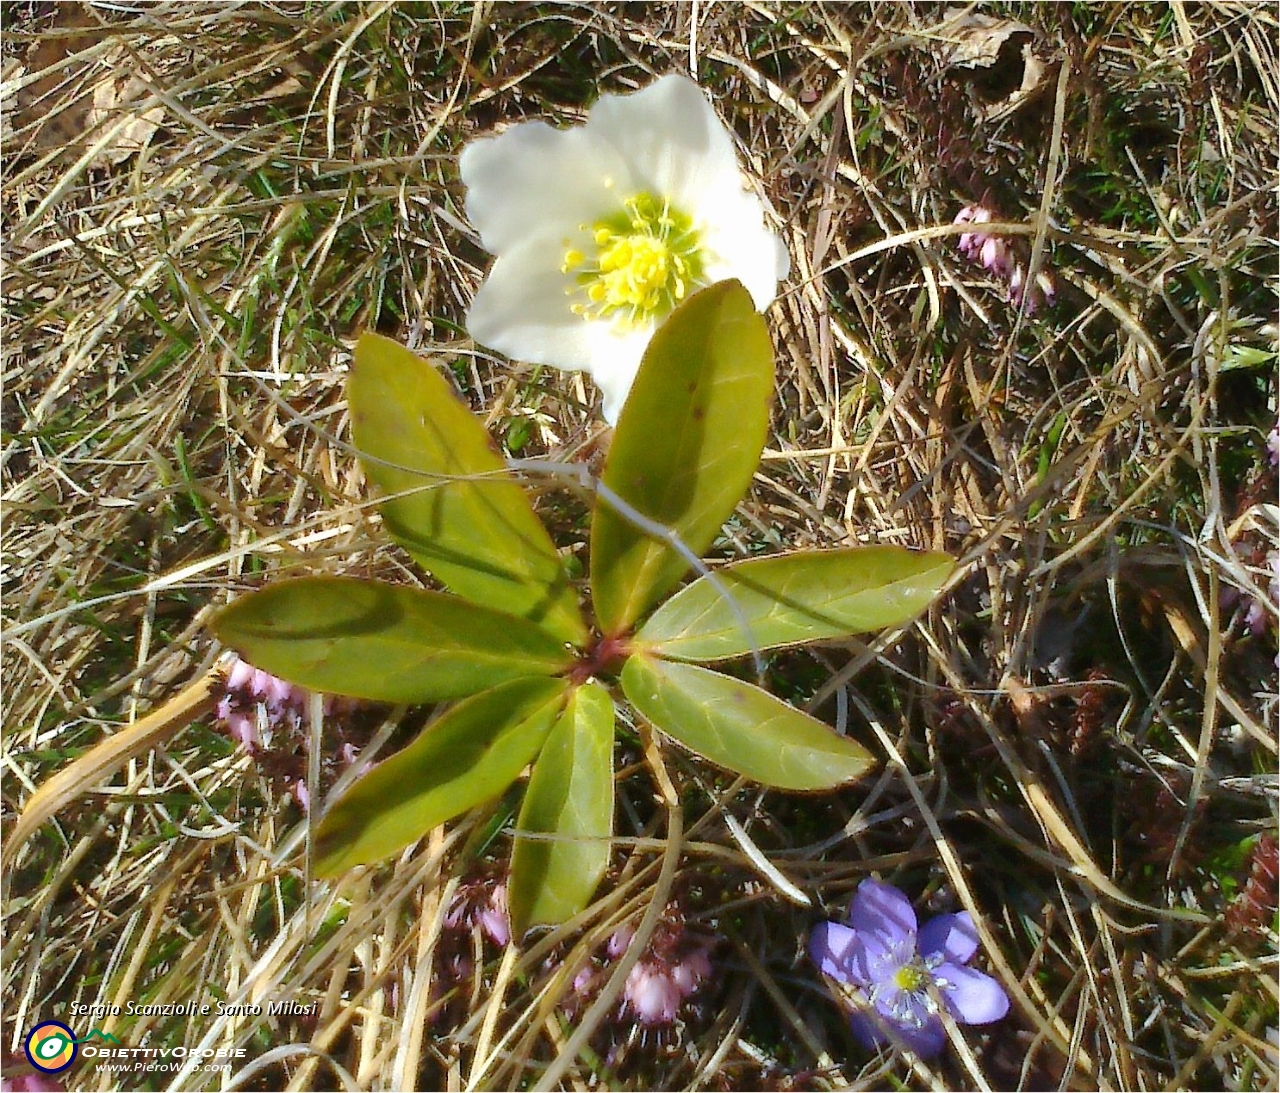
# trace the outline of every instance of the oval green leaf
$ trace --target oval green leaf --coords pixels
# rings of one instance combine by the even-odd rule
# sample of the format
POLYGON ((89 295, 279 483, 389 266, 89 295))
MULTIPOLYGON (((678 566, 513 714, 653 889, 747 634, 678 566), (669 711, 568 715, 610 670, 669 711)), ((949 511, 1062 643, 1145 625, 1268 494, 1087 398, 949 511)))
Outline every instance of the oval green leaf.
POLYGON ((614 789, 612 756, 614 709, 608 693, 599 683, 589 682, 574 693, 537 759, 525 796, 512 856, 509 906, 514 933, 518 938, 530 925, 564 923, 587 906, 608 864, 613 821, 614 789), (526 834, 548 836, 530 839, 526 834))
POLYGON ((388 702, 429 702, 468 695, 516 678, 551 675, 568 667, 574 657, 567 647, 536 624, 441 593, 357 579, 318 577, 281 581, 236 600, 213 619, 212 628, 217 637, 252 664, 289 681, 322 692, 388 702))
POLYGON ((317 876, 333 876, 353 866, 373 862, 399 851, 441 823, 501 794, 534 758, 558 716, 569 684, 564 680, 526 679, 508 683, 461 702, 436 719, 405 749, 375 766, 326 812, 317 829, 315 849, 317 876))
POLYGON ((347 391, 353 435, 367 476, 388 498, 380 507, 387 530, 423 567, 454 592, 477 603, 534 621, 562 640, 580 647, 588 638, 577 600, 551 539, 478 420, 459 401, 433 365, 388 338, 366 333, 357 343, 347 391))
POLYGON ((655 654, 680 660, 713 661, 740 656, 760 650, 876 630, 905 623, 927 608, 955 568, 953 559, 940 552, 916 552, 894 546, 872 546, 823 551, 808 551, 735 563, 716 571, 715 576, 723 591, 704 576, 666 601, 639 629, 636 643, 655 654))
MULTIPOLYGON (((645 517, 674 532, 695 556, 706 550, 749 486, 765 441, 774 377, 773 355, 766 325, 745 288, 737 281, 725 281, 694 294, 670 315, 650 342, 621 415, 602 478, 605 485, 645 517)), ((592 592, 597 617, 606 635, 624 632, 689 570, 689 561, 671 546, 634 525, 599 498, 594 517, 591 548, 592 592)))
POLYGON ((628 660, 621 675, 622 688, 633 706, 657 729, 713 763, 769 786, 786 790, 805 791, 831 789, 863 776, 875 762, 864 748, 814 718, 791 707, 758 687, 702 667, 635 655, 628 660))

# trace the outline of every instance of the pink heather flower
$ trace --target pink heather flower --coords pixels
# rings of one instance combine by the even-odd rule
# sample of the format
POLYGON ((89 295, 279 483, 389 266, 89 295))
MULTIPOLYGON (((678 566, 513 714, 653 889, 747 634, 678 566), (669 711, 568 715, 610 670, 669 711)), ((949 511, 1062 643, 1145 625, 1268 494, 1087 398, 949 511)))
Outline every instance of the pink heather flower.
POLYGON ((20 1074, 0 1080, 0 1093, 64 1093, 65 1088, 62 1084, 51 1077, 37 1072, 20 1074))
MULTIPOLYGON (((215 706, 215 717, 228 734, 254 756, 269 778, 282 784, 304 810, 310 806, 310 793, 306 784, 307 754, 312 736, 308 715, 311 692, 256 667, 237 657, 227 667, 223 692, 215 706)), ((325 696, 323 734, 325 745, 334 749, 322 759, 322 774, 329 783, 336 777, 336 769, 354 764, 358 750, 347 734, 367 735, 354 715, 361 707, 357 700, 325 696)))
POLYGON ((492 878, 484 878, 461 886, 446 912, 444 923, 445 928, 457 932, 468 932, 474 927, 478 927, 496 946, 505 947, 510 939, 506 883, 492 878))
POLYGON ((593 992, 598 982, 598 973, 594 965, 587 963, 576 973, 572 982, 571 988, 575 995, 584 996, 593 992))
POLYGON ((674 1023, 681 1005, 698 991, 704 981, 710 978, 712 970, 707 943, 699 939, 691 939, 679 931, 670 938, 655 938, 657 944, 631 969, 624 987, 620 1009, 621 1016, 633 1015, 639 1023, 646 1025, 669 1025, 674 1023))
POLYGON ((695 949, 682 961, 672 966, 670 974, 673 983, 687 996, 695 992, 702 982, 711 976, 712 968, 708 954, 702 949, 695 949))
MULTIPOLYGON (((1280 610, 1280 552, 1271 549, 1266 555, 1265 562, 1268 579, 1268 597, 1271 605, 1251 592, 1231 586, 1222 589, 1220 605, 1224 610, 1236 612, 1234 621, 1243 623, 1244 628, 1257 639, 1266 633, 1272 616, 1280 610)), ((1247 544, 1236 544, 1234 549, 1246 564, 1256 567, 1262 560, 1261 547, 1251 547, 1247 544)))
POLYGON ((988 237, 982 244, 980 255, 981 264, 989 271, 999 276, 1004 277, 1010 276, 1012 264, 1007 246, 1003 240, 997 237, 988 237))
MULTIPOLYGON (((1026 283, 1026 267, 1016 256, 1009 242, 1002 237, 978 230, 961 233, 956 246, 966 259, 978 263, 995 276, 1006 282, 1006 294, 1009 301, 1024 310, 1029 315, 1034 314, 1042 302, 1052 305, 1056 298, 1056 286, 1048 273, 1041 271, 1029 287, 1026 283)), ((965 205, 955 217, 953 223, 978 225, 991 222, 994 216, 991 210, 981 205, 965 205)))
POLYGON ((684 995, 671 974, 663 972, 642 960, 634 966, 628 976, 623 992, 622 1011, 624 1016, 629 1010, 641 1024, 673 1024, 684 995))
POLYGON ((634 929, 629 923, 617 928, 610 937, 606 945, 606 951, 609 958, 615 960, 621 957, 629 946, 634 935, 634 929))
MULTIPOLYGON (((1266 630, 1271 609, 1253 597, 1246 613, 1246 623, 1254 637, 1262 635, 1266 630)), ((1267 553, 1267 564, 1270 574, 1268 590, 1272 610, 1280 605, 1280 552, 1272 550, 1267 553)))
POLYGON ((10 1076, 0 1081, 0 1093, 64 1093, 65 1087, 53 1078, 44 1074, 33 1072, 10 1076))
POLYGON ((1269 461, 1272 467, 1277 467, 1280 463, 1280 422, 1271 431, 1268 435, 1267 442, 1269 461))
POLYGON ((859 987, 867 993, 870 1009, 853 1013, 851 1022, 856 1038, 871 1051, 886 1043, 910 1049, 922 1059, 937 1055, 946 1044, 946 1033, 939 1015, 939 1000, 959 1024, 978 1025, 998 1021, 1009 1011, 1009 998, 997 980, 966 966, 979 947, 977 933, 968 912, 938 916, 918 930, 916 914, 905 894, 894 887, 867 878, 856 891, 847 924, 824 921, 813 930, 809 942, 810 958, 832 979, 859 987))
POLYGON ((494 890, 488 905, 481 909, 479 916, 480 927, 496 945, 505 947, 510 940, 511 933, 509 924, 507 898, 507 885, 499 884, 494 890))
POLYGON ((252 690, 251 684, 257 670, 247 662, 237 657, 228 672, 225 684, 228 690, 252 690))
MULTIPOLYGON (((648 949, 627 975, 616 1016, 621 1020, 630 1019, 643 1026, 661 1026, 675 1024, 681 1008, 711 977, 713 969, 710 959, 715 940, 687 929, 682 918, 664 918, 655 932, 648 949)), ((634 941, 634 926, 625 923, 611 934, 604 946, 604 966, 592 961, 575 975, 572 986, 573 997, 567 1000, 566 1009, 571 1012, 596 991, 608 974, 608 965, 620 959, 634 941)))

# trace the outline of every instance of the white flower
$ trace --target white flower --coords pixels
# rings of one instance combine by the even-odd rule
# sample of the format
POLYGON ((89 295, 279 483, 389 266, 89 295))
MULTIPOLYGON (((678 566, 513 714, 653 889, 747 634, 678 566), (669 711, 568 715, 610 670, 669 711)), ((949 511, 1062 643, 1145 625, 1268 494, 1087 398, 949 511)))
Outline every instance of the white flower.
POLYGON ((460 158, 460 174, 467 189, 466 211, 485 248, 498 257, 468 312, 467 327, 475 341, 520 360, 589 373, 603 392, 605 419, 615 423, 651 335, 668 313, 693 290, 729 278, 740 279, 761 311, 773 301, 778 281, 787 275, 790 260, 780 239, 765 227, 762 204, 746 191, 731 137, 696 84, 683 76, 668 76, 629 96, 602 95, 583 126, 559 131, 540 121, 519 124, 466 146, 460 158))

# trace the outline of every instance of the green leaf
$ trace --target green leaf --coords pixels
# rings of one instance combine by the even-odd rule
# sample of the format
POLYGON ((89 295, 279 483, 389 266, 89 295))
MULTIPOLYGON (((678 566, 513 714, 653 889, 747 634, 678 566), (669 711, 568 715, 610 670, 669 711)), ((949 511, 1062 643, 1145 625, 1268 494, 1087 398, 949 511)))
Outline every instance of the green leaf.
POLYGON ((809 551, 736 563, 716 571, 715 577, 741 611, 741 621, 720 589, 704 576, 678 592, 651 616, 636 634, 636 645, 661 656, 684 660, 711 661, 740 656, 760 650, 897 626, 915 617, 931 603, 955 567, 947 554, 915 552, 897 546, 871 546, 819 552, 809 551), (751 627, 744 633, 742 620, 751 627))
MULTIPOLYGON (((774 376, 773 356, 765 321, 756 311, 750 295, 737 281, 724 281, 695 294, 674 311, 652 338, 621 414, 603 474, 603 484, 646 517, 675 532, 695 556, 705 551, 748 487, 765 441, 774 376)), ((606 634, 623 633, 686 573, 690 563, 666 543, 637 528, 599 498, 592 528, 592 591, 597 617, 606 634)))
POLYGON ((405 749, 377 765, 326 812, 318 826, 315 845, 317 875, 330 877, 353 866, 376 861, 402 849, 438 825, 502 793, 536 755, 559 714, 569 682, 563 680, 525 679, 507 683, 459 703, 434 721, 405 749))
POLYGON ((1228 345, 1219 366, 1221 372, 1240 369, 1257 368, 1267 365, 1278 356, 1274 350, 1261 348, 1240 343, 1233 343, 1228 345))
POLYGON ((550 839, 516 837, 512 858, 509 905, 514 933, 518 938, 531 924, 562 924, 587 906, 607 866, 613 819, 614 788, 612 758, 615 710, 606 689, 591 681, 577 690, 543 747, 533 771, 518 822, 519 832, 547 835, 550 839))
POLYGON ((389 498, 380 507, 388 531, 423 567, 454 592, 477 603, 534 621, 562 640, 581 647, 587 638, 575 590, 569 583, 551 539, 478 420, 459 401, 445 380, 430 363, 385 337, 365 333, 357 343, 348 394, 354 442, 361 453, 366 476, 389 498))
POLYGON ((465 696, 519 677, 556 674, 574 661, 568 648, 534 623, 472 604, 451 595, 357 579, 318 577, 281 581, 238 599, 216 616, 211 626, 217 637, 257 667, 313 690, 379 701, 415 703, 465 696))
POLYGON ((628 660, 621 675, 622 689, 635 708, 657 729, 713 763, 769 786, 790 790, 827 790, 863 776, 874 763, 872 756, 857 743, 834 732, 830 727, 786 704, 758 687, 701 667, 635 655, 628 660))

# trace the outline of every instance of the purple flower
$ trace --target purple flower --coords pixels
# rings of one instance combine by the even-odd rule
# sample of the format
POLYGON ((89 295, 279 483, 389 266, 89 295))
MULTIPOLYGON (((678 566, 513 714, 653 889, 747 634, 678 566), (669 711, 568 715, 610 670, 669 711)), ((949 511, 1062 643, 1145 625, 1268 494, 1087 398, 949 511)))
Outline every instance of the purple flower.
POLYGON ((851 1022, 856 1038, 870 1050, 886 1043, 908 1048, 923 1059, 939 1054, 946 1042, 946 1032, 938 1015, 940 1001, 959 1025, 983 1025, 1004 1018, 1010 1006, 1006 992, 994 978, 966 966, 977 950, 978 936, 968 912, 938 916, 917 931, 917 916, 905 895, 893 886, 868 879, 861 882, 852 903, 847 925, 827 921, 814 928, 809 940, 809 954, 825 975, 864 990, 871 1008, 852 1014, 851 1022))

